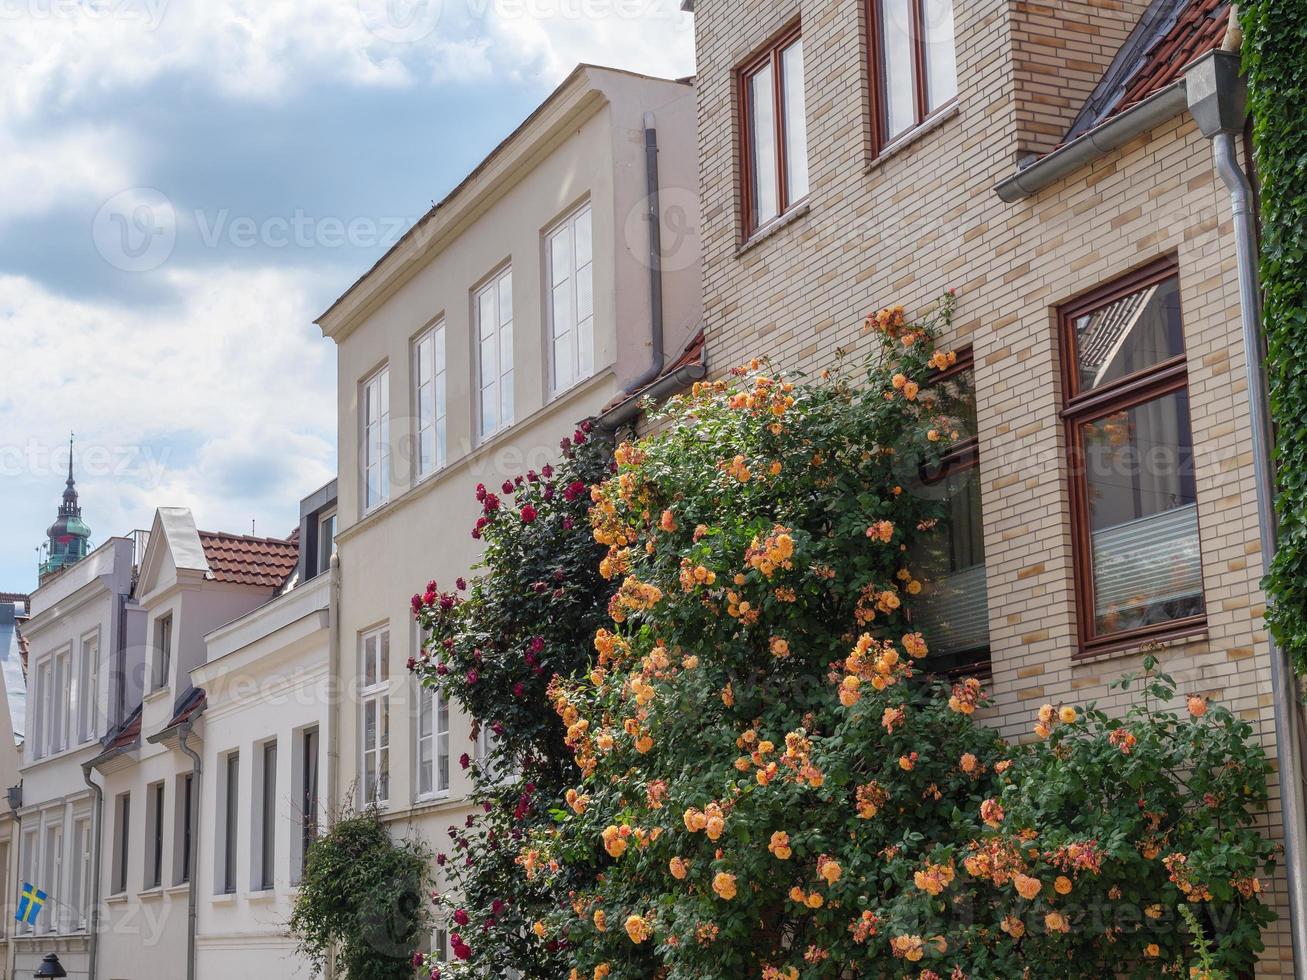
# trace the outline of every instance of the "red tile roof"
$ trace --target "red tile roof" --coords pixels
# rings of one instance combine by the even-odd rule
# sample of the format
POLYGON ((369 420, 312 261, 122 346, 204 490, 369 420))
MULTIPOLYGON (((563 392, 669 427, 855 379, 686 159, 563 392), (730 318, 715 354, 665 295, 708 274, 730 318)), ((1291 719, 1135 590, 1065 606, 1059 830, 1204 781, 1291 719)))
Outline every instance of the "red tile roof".
POLYGON ((0 592, 0 603, 7 603, 20 602, 27 603, 30 597, 26 594, 9 592, 0 592))
POLYGON ((1155 41, 1146 52, 1142 63, 1127 81, 1120 99, 1106 118, 1119 114, 1177 81, 1185 68, 1200 56, 1220 47, 1228 29, 1230 0, 1189 0, 1167 33, 1155 41))
POLYGON ((194 717, 203 710, 207 703, 207 694, 203 688, 194 688, 184 696, 180 704, 176 706, 173 717, 165 727, 165 731, 183 723, 194 717))
POLYGON ((200 531, 199 535, 210 569, 211 579, 215 581, 274 589, 280 587, 295 568, 298 560, 298 546, 297 541, 200 531))
POLYGON ((142 713, 139 705, 127 723, 105 746, 105 752, 118 748, 130 747, 138 742, 141 730, 142 713))
POLYGON ((675 360, 665 365, 659 376, 638 390, 628 393, 621 393, 604 406, 603 412, 607 412, 631 400, 642 397, 654 384, 684 367, 704 363, 706 350, 704 330, 700 328, 696 334, 692 337, 683 351, 675 360))

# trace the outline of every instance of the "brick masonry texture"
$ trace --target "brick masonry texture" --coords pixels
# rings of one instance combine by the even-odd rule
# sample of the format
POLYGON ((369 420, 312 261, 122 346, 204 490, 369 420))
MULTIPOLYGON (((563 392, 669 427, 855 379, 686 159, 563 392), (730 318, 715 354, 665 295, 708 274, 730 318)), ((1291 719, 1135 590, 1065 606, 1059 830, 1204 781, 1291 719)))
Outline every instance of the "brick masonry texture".
MULTIPOLYGON (((974 345, 993 660, 994 722, 1007 737, 1026 738, 1039 703, 1096 699, 1107 711, 1123 710, 1123 696, 1107 686, 1142 660, 1138 648, 1077 661, 1076 618, 1056 315, 1058 305, 1162 256, 1178 256, 1187 351, 1207 616, 1206 633, 1169 642, 1159 655, 1184 692, 1209 694, 1251 720, 1268 750, 1274 750, 1245 386, 1230 201, 1214 176, 1209 147, 1186 116, 1175 119, 1028 201, 1005 206, 992 191, 1020 154, 1055 144, 1140 14, 1144 2, 1039 3, 957 0, 959 96, 956 112, 882 160, 871 159, 864 0, 698 0, 696 14, 706 334, 712 376, 763 353, 787 370, 828 366, 837 348, 869 349, 861 321, 874 308, 899 302, 919 313, 951 286, 960 297, 952 345, 974 345), (780 29, 803 18, 811 189, 805 213, 746 244, 740 236, 737 109, 733 69, 780 29)), ((1282 919, 1270 929, 1258 977, 1291 976, 1282 879, 1271 886, 1282 919)), ((1267 831, 1278 837, 1278 807, 1274 800, 1267 831)))

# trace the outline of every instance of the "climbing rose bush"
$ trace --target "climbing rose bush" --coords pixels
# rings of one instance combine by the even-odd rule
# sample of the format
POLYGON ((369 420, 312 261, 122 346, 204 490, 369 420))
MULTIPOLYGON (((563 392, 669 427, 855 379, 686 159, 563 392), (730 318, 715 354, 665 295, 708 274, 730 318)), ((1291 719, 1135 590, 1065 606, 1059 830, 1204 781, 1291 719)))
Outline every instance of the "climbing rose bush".
POLYGON ((957 359, 934 342, 953 309, 948 296, 920 323, 891 308, 867 318, 877 348, 861 364, 844 355, 816 380, 788 380, 759 363, 675 399, 654 419, 656 435, 616 448, 616 470, 590 489, 589 521, 607 591, 585 667, 552 675, 546 694, 573 764, 560 807, 514 828, 515 895, 530 895, 519 933, 558 965, 552 976, 579 978, 953 978, 1191 975, 1213 978, 1251 964, 1270 914, 1260 894, 1274 852, 1257 827, 1269 768, 1246 723, 1194 696, 1180 714, 1162 709, 1175 700, 1174 684, 1149 661, 1145 678, 1122 681, 1128 698, 1142 682, 1144 699, 1119 720, 1095 706, 1045 705, 1032 714, 1029 745, 1009 745, 977 718, 988 704, 982 677, 931 677, 930 635, 911 615, 926 582, 914 558, 939 528, 946 504, 921 481, 961 435, 964 391, 939 379, 957 359), (1194 912, 1204 946, 1179 921, 1180 906, 1194 912))

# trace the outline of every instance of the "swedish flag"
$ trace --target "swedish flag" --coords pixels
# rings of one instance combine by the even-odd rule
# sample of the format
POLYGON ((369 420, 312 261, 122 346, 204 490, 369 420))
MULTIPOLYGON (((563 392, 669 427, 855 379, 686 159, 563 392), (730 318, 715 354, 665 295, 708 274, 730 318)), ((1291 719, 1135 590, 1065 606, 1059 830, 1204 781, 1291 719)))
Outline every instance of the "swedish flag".
POLYGON ((22 892, 15 917, 17 921, 30 925, 34 925, 47 899, 46 893, 35 888, 32 884, 24 882, 22 892))

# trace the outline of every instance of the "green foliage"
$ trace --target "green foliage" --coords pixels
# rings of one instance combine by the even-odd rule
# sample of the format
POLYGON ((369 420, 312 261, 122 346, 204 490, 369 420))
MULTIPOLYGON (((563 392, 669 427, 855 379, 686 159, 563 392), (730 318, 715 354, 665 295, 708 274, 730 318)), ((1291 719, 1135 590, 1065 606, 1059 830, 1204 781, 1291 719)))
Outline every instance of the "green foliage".
POLYGON ((490 504, 483 533, 505 535, 496 562, 465 603, 432 590, 415 603, 461 696, 478 697, 485 663, 530 699, 519 711, 481 702, 525 773, 493 792, 480 773, 489 813, 458 838, 450 872, 470 894, 455 912, 460 964, 442 967, 442 977, 501 976, 509 962, 532 977, 811 980, 859 975, 893 978, 1156 976, 1171 963, 1203 963, 1179 929, 1174 909, 1188 900, 1199 911, 1215 968, 1236 971, 1253 961, 1269 913, 1258 894, 1273 851, 1254 826, 1265 800, 1268 765, 1246 724, 1198 699, 1183 717, 1167 711, 1175 685, 1152 671, 1121 686, 1143 701, 1118 721, 1097 708, 1041 707, 1033 745, 1012 747, 972 716, 985 702, 979 679, 931 680, 927 645, 910 615, 925 576, 917 562, 946 506, 921 478, 960 435, 964 391, 956 381, 931 383, 950 362, 932 340, 952 306, 947 297, 930 321, 910 325, 897 309, 876 316, 883 350, 859 366, 842 357, 831 376, 794 384, 758 365, 675 399, 655 420, 657 435, 617 448, 615 473, 596 465, 588 520, 603 551, 566 539, 605 575, 571 606, 572 633, 527 601, 541 573, 519 574, 516 563, 542 559, 520 539, 538 524, 490 504), (532 783, 541 755, 557 751, 550 724, 572 753, 571 786, 532 783), (523 644, 545 627, 554 633, 547 685, 525 660, 523 644), (506 610, 493 628, 481 623, 481 608, 506 610))
POLYGON ((412 977, 414 955, 429 930, 430 913, 428 897, 432 856, 424 843, 412 840, 393 841, 374 808, 357 814, 345 814, 310 845, 289 928, 301 954, 321 972, 333 950, 347 980, 399 980, 412 977))
MULTIPOLYGON (((529 925, 558 905, 554 887, 570 879, 565 874, 551 883, 525 881, 515 860, 520 839, 551 827, 571 778, 571 754, 548 703, 547 687, 555 676, 573 676, 587 669, 595 631, 607 621, 606 604, 615 587, 598 572, 605 550, 595 543, 588 520, 590 487, 611 474, 612 447, 593 440, 586 425, 563 443, 561 461, 494 489, 477 488, 482 514, 474 530, 486 548, 472 583, 429 584, 424 594, 413 596, 413 607, 427 639, 423 658, 411 666, 428 684, 437 685, 494 733, 492 756, 482 764, 459 760, 472 771, 474 804, 481 810, 475 828, 450 828, 455 853, 437 856, 444 885, 444 915, 451 931, 452 952, 480 977, 504 976, 511 967, 526 980, 555 980, 565 972, 558 947, 536 942, 529 925)), ((587 882, 587 868, 582 864, 568 871, 579 885, 587 882)))
POLYGON ((1262 252, 1261 278, 1265 292, 1264 316, 1269 350, 1268 368, 1272 413, 1277 429, 1279 550, 1265 583, 1271 602, 1267 617, 1278 639, 1292 654, 1300 672, 1307 671, 1307 374, 1301 367, 1307 357, 1307 58, 1307 5, 1299 0, 1253 0, 1241 6, 1244 33, 1244 61, 1248 74, 1257 172, 1261 182, 1262 252))

